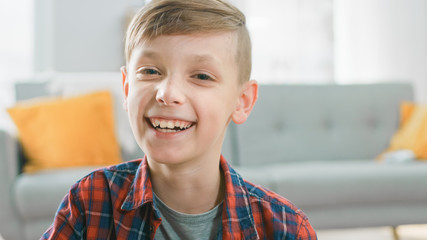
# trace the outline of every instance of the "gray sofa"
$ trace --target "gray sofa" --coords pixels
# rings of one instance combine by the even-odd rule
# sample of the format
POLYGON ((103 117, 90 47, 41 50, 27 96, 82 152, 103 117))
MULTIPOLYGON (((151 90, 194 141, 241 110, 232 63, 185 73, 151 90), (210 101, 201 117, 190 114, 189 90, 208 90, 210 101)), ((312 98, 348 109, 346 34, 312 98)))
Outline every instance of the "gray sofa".
MULTIPOLYGON (((261 85, 259 101, 247 122, 242 125, 230 124, 224 144, 223 154, 240 173, 249 180, 273 190, 289 199, 305 211, 316 229, 349 227, 394 226, 404 224, 427 223, 427 162, 414 161, 398 164, 377 162, 373 159, 386 148, 389 140, 398 127, 399 102, 413 99, 412 87, 407 84, 391 83, 389 84, 354 85, 261 85)), ((19 172, 23 158, 15 137, 2 130, 0 134, 0 233, 7 239, 37 239, 51 222, 58 205, 72 183, 92 170, 94 167, 68 169, 27 174, 19 172)), ((127 160, 139 157, 143 154, 135 145, 124 112, 121 107, 120 76, 114 74, 88 86, 86 77, 70 80, 52 80, 48 82, 17 84, 17 99, 46 95, 65 95, 83 91, 109 87, 114 92, 116 104, 117 133, 122 147, 123 158, 127 160)))
POLYGON ((313 226, 318 229, 327 228, 342 228, 386 226, 427 223, 427 161, 379 162, 374 159, 387 148, 390 139, 399 126, 399 102, 413 99, 413 89, 408 83, 389 83, 387 84, 357 85, 296 85, 262 86, 259 91, 259 100, 247 122, 230 130, 235 136, 233 158, 238 160, 234 164, 242 176, 256 183, 271 189, 291 200, 307 214, 313 226))

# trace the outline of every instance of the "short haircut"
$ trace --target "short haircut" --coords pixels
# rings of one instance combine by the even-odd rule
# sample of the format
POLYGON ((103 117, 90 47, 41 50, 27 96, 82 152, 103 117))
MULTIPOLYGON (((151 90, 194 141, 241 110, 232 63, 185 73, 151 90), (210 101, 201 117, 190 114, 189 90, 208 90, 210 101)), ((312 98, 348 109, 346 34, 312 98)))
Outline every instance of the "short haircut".
POLYGON ((127 30, 125 48, 126 62, 129 63, 133 49, 138 45, 142 44, 162 35, 180 35, 200 33, 231 32, 235 32, 237 36, 236 51, 236 62, 239 68, 239 82, 245 82, 250 79, 251 69, 251 40, 246 25, 246 19, 243 13, 233 5, 224 0, 153 0, 139 10, 132 20, 127 30))

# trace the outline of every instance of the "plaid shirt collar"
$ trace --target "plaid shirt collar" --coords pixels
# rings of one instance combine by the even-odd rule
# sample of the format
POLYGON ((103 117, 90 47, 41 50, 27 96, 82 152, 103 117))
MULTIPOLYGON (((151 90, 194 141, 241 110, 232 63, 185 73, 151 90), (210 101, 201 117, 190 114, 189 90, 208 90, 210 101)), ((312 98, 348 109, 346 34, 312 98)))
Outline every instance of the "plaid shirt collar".
MULTIPOLYGON (((225 182, 225 191, 226 191, 223 208, 223 213, 222 230, 224 239, 230 239, 237 234, 240 234, 243 239, 260 239, 256 230, 250 203, 249 191, 244 185, 244 181, 241 176, 233 170, 221 154, 220 162, 220 166, 224 174, 225 182), (236 224, 231 223, 237 221, 240 223, 241 228, 236 229, 236 224)), ((148 203, 153 203, 153 193, 147 160, 146 156, 137 171, 130 190, 121 207, 122 210, 128 211, 139 208, 148 203)))

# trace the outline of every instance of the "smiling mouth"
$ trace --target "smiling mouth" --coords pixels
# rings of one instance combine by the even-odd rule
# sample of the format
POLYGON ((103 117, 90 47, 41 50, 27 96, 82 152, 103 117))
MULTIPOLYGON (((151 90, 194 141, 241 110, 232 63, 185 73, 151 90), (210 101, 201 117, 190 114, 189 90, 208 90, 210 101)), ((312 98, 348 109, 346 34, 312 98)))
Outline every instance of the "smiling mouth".
POLYGON ((187 121, 179 120, 169 120, 157 118, 148 118, 147 120, 154 129, 161 132, 170 133, 184 131, 192 127, 192 126, 196 123, 187 121))

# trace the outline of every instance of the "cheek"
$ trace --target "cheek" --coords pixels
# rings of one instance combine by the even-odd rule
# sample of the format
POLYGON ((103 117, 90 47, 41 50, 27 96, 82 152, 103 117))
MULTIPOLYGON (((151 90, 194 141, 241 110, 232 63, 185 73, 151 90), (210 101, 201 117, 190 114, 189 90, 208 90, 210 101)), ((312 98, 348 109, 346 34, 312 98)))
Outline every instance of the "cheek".
POLYGON ((236 92, 237 91, 228 90, 228 89, 222 92, 224 93, 221 99, 221 102, 223 110, 225 113, 226 114, 231 115, 236 108, 238 104, 238 98, 236 92))
POLYGON ((146 88, 138 87, 140 88, 133 88, 133 89, 129 91, 128 103, 129 115, 132 119, 136 118, 140 119, 144 115, 144 111, 147 107, 150 102, 152 97, 149 90, 146 88))
POLYGON ((201 106, 206 115, 208 115, 210 119, 213 119, 215 125, 216 124, 226 124, 229 119, 230 119, 233 112, 236 107, 237 100, 229 95, 232 93, 226 93, 224 94, 216 95, 215 97, 211 98, 205 98, 205 105, 201 106))

